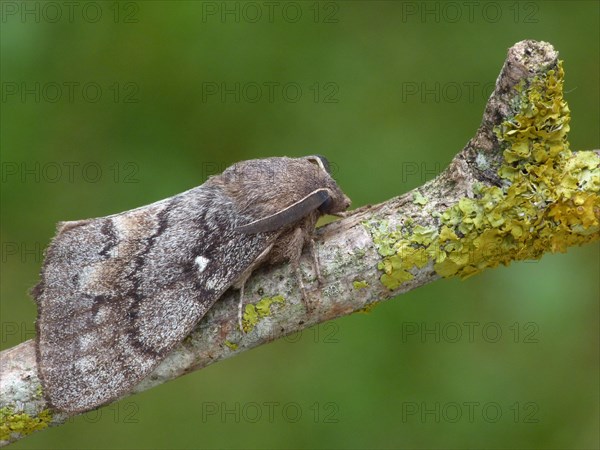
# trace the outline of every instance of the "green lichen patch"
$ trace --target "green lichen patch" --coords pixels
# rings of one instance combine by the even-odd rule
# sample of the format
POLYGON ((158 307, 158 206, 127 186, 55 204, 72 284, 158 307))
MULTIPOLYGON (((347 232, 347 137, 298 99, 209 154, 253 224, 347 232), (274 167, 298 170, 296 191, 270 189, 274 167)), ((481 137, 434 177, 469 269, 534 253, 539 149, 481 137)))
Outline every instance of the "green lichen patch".
POLYGON ((231 342, 227 340, 225 340, 224 343, 227 347, 233 351, 237 350, 238 348, 238 344, 231 342))
POLYGON ((262 318, 266 317, 271 315, 271 306, 274 304, 285 304, 285 298, 280 295, 263 298, 255 304, 250 304, 246 305, 243 315, 242 325, 245 332, 250 332, 262 318))
POLYGON ((369 287, 369 283, 363 280, 362 280, 360 281, 354 281, 353 284, 353 288, 356 290, 360 290, 369 287))
POLYGON ((523 83, 517 87, 519 112, 494 130, 503 149, 503 160, 498 173, 503 182, 501 187, 478 184, 473 187, 474 198, 463 198, 439 215, 436 226, 423 226, 404 223, 401 228, 391 229, 385 220, 366 224, 382 259, 377 268, 384 272, 380 279, 385 286, 392 290, 415 277, 412 272, 415 267, 420 268, 431 262, 436 273, 443 277, 458 276, 465 278, 500 264, 506 265, 515 260, 538 259, 545 252, 563 252, 570 246, 582 244, 599 239, 600 197, 600 158, 592 152, 571 153, 567 139, 570 118, 568 106, 563 97, 563 70, 560 62, 557 68, 535 78, 527 86, 523 83))
POLYGON ((0 408, 0 441, 7 441, 11 439, 11 435, 14 433, 18 436, 23 436, 31 434, 35 431, 42 430, 48 427, 52 420, 52 414, 49 409, 45 409, 40 412, 38 416, 33 417, 25 413, 15 413, 12 407, 0 408))
POLYGON ((373 302, 368 304, 367 304, 362 308, 356 311, 358 313, 369 314, 374 308, 380 304, 380 302, 373 302))
POLYGON ((423 206, 427 204, 428 201, 426 197, 424 197, 420 191, 416 190, 413 194, 413 203, 419 205, 423 206))
POLYGON ((419 225, 413 227, 411 223, 405 223, 403 228, 392 229, 387 221, 383 220, 369 221, 363 224, 370 232, 377 250, 383 258, 378 264, 378 269, 384 272, 380 279, 385 286, 392 290, 400 286, 403 282, 411 280, 415 276, 409 271, 415 266, 421 268, 428 264, 429 256, 426 249, 432 238, 437 236, 436 227, 423 227, 419 225))
POLYGON ((35 398, 40 399, 42 398, 43 394, 42 386, 43 385, 39 384, 36 389, 35 392, 35 398))
POLYGON ((395 245, 401 236, 401 231, 397 230, 392 230, 387 220, 378 220, 375 219, 368 221, 362 223, 370 233, 374 244, 379 254, 384 257, 390 256, 396 254, 395 245))

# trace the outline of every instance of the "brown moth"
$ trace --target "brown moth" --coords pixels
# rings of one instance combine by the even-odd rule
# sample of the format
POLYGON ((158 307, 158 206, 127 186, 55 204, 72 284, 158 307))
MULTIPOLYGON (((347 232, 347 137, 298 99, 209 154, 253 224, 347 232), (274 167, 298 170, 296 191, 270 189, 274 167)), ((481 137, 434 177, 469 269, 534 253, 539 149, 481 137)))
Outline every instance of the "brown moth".
POLYGON ((312 246, 312 235, 318 218, 323 215, 341 213, 349 207, 350 201, 330 175, 327 160, 319 155, 302 158, 278 157, 240 162, 207 180, 203 185, 153 204, 106 217, 59 223, 57 233, 47 250, 39 284, 32 290, 38 306, 37 335, 37 361, 44 394, 52 407, 70 413, 90 410, 109 402, 128 392, 153 370, 179 342, 183 340, 229 287, 240 288, 242 298, 244 283, 258 264, 290 261, 297 273, 299 257, 306 243, 312 246))

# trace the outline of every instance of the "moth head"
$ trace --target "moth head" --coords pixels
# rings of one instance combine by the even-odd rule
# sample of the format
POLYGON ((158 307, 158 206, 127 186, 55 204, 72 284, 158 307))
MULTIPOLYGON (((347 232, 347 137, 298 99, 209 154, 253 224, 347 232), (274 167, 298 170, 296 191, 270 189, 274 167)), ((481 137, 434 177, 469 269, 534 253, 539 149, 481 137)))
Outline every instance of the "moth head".
POLYGON ((316 155, 300 158, 288 158, 284 157, 245 161, 225 171, 221 177, 225 182, 225 187, 240 207, 240 211, 248 220, 236 228, 240 231, 247 233, 270 232, 297 223, 311 214, 339 214, 350 206, 350 200, 341 190, 330 174, 330 166, 326 158, 316 155), (232 178, 234 171, 237 176, 232 178))
POLYGON ((308 161, 318 167, 320 172, 318 176, 321 186, 327 190, 327 197, 317 209, 323 214, 336 214, 344 211, 351 205, 351 200, 343 192, 339 187, 331 175, 329 162, 323 155, 314 155, 304 158, 308 161))

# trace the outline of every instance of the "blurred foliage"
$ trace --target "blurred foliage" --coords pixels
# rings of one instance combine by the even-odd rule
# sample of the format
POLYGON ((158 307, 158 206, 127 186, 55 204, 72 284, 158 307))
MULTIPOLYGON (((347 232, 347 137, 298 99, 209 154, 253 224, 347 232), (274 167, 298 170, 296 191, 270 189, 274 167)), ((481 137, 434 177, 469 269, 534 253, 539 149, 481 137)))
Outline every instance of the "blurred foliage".
MULTIPOLYGON (((235 161, 272 155, 324 154, 331 160, 336 178, 357 206, 380 202, 418 186, 444 168, 478 128, 485 102, 510 46, 523 38, 551 41, 566 63, 566 97, 572 111, 571 149, 599 148, 599 3, 594 1, 476 2, 270 2, 1 2, 1 199, 1 349, 7 348, 34 336, 35 307, 26 292, 37 280, 42 251, 53 235, 56 222, 110 214, 153 202, 197 185, 235 161)), ((257 349, 25 439, 16 448, 599 448, 599 246, 592 245, 486 272, 467 281, 447 280, 432 284, 375 308, 369 315, 356 314, 257 349)))

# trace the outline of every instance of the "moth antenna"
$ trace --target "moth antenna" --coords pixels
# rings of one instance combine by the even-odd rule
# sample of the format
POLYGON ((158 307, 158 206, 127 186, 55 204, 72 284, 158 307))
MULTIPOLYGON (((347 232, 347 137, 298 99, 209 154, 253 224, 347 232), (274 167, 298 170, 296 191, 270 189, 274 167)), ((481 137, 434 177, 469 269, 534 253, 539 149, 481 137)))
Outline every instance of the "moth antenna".
POLYGON ((315 163, 324 171, 328 173, 330 173, 330 165, 328 159, 321 155, 315 155, 307 157, 308 160, 315 163))

